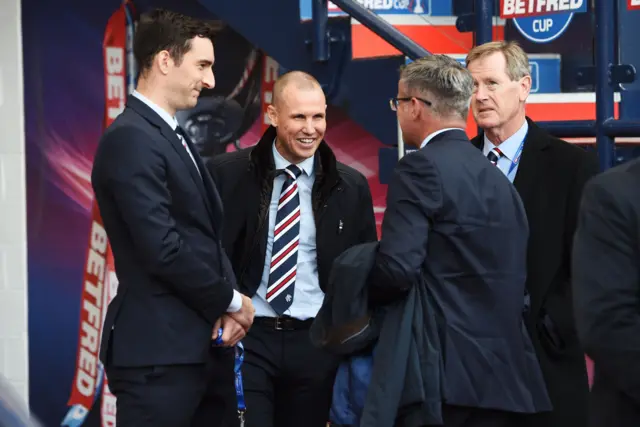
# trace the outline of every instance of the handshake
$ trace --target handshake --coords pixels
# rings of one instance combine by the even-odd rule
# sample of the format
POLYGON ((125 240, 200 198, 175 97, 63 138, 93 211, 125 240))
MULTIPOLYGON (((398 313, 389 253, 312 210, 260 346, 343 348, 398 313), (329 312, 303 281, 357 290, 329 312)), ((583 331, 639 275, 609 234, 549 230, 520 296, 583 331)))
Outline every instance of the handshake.
POLYGON ((213 329, 212 338, 213 342, 219 338, 219 332, 222 327, 222 346, 229 347, 233 347, 245 336, 252 324, 254 319, 255 309, 250 298, 242 294, 242 305, 239 311, 233 312, 229 312, 225 314, 217 320, 213 329))

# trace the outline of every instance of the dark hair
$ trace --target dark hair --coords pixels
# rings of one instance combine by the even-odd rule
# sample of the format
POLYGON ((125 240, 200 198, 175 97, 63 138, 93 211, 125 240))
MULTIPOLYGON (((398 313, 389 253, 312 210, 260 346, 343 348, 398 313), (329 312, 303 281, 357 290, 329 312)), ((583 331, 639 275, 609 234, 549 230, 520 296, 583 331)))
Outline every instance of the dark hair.
POLYGON ((175 62, 180 65, 185 53, 191 49, 191 40, 196 37, 213 39, 217 29, 212 22, 206 22, 175 12, 162 9, 155 9, 140 16, 135 34, 133 52, 141 74, 149 69, 156 54, 164 50, 168 51, 175 62))

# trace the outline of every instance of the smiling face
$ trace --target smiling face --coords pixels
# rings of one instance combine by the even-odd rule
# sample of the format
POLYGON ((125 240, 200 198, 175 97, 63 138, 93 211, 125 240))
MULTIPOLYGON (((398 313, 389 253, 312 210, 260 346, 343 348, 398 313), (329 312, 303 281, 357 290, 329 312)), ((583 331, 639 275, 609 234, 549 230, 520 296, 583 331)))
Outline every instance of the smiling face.
POLYGON ((503 53, 496 52, 487 56, 476 59, 468 64, 468 69, 472 74, 474 82, 474 90, 471 102, 474 118, 477 124, 486 131, 503 131, 507 137, 514 133, 518 129, 525 117, 525 108, 524 104, 528 96, 531 85, 531 79, 529 75, 517 80, 512 80, 507 73, 507 64, 503 53))
POLYGON ((167 78, 167 99, 172 109, 177 110, 189 109, 196 106, 200 92, 204 88, 212 88, 216 85, 212 69, 214 61, 214 50, 213 45, 210 39, 201 37, 194 37, 191 41, 191 47, 183 56, 178 65, 169 55, 166 65, 168 67, 167 78))
POLYGON ((283 157, 293 164, 297 164, 308 158, 313 157, 324 136, 326 129, 326 100, 322 89, 314 84, 301 86, 292 82, 282 89, 273 105, 269 105, 268 112, 272 124, 277 130, 276 148, 283 157))

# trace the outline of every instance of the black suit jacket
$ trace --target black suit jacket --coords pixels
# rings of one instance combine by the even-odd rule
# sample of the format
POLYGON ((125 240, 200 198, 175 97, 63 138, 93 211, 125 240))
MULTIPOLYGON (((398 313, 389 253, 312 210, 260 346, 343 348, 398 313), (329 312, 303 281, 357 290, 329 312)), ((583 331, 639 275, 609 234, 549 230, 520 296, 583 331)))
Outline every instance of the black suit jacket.
POLYGON ((640 198, 638 190, 640 183, 640 160, 635 160, 605 172, 589 182, 585 188, 574 244, 573 260, 575 313, 578 332, 587 354, 595 361, 595 372, 589 408, 591 426, 637 427, 640 423, 640 198))
MULTIPOLYGON (((271 125, 257 144, 245 149, 212 157, 207 166, 215 181, 225 206, 225 227, 223 239, 238 279, 238 286, 244 294, 253 297, 259 287, 263 271, 268 234, 268 217, 275 173, 275 166, 272 152, 273 142, 276 137, 276 129, 271 125)), ((358 171, 337 161, 328 144, 323 140, 316 151, 314 163, 315 179, 312 191, 312 206, 316 229, 316 248, 319 285, 325 291, 333 261, 345 250, 356 244, 377 241, 377 233, 372 198, 366 178, 358 171)))
POLYGON ((432 294, 441 322, 440 328, 444 367, 444 401, 448 404, 525 413, 533 413, 551 409, 540 370, 522 319, 524 307, 524 287, 526 276, 526 251, 528 229, 524 207, 516 191, 500 171, 496 168, 473 147, 462 130, 451 130, 437 135, 423 148, 402 158, 396 166, 388 191, 387 208, 382 227, 382 235, 376 264, 372 271, 372 285, 379 289, 399 288, 407 289, 424 275, 428 292, 432 294))
POLYGON ((198 164, 199 172, 174 131, 159 115, 137 98, 130 97, 123 112, 104 133, 97 150, 92 171, 92 185, 113 253, 119 284, 118 293, 107 309, 100 358, 106 364, 106 349, 111 348, 111 365, 125 367, 205 362, 207 356, 214 322, 225 312, 231 301, 235 279, 220 242, 222 215, 222 206, 213 182, 192 144, 190 148, 198 164))
MULTIPOLYGON (((514 184, 524 203, 530 230, 527 252, 527 286, 531 299, 531 308, 526 321, 546 382, 554 410, 540 423, 546 427, 585 426, 588 391, 588 383, 584 353, 578 342, 573 315, 571 292, 571 253, 579 203, 584 183, 598 171, 597 157, 581 148, 551 136, 527 118, 529 127, 514 184)), ((482 151, 484 135, 480 134, 471 142, 482 151)))

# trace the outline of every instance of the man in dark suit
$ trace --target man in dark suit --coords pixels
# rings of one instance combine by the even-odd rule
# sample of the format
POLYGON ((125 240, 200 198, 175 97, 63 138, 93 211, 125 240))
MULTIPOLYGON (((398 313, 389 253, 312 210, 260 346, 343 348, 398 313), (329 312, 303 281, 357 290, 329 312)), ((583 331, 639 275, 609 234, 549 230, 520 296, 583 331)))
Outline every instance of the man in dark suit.
POLYGON ((377 240, 372 200, 367 181, 361 173, 337 161, 331 149, 323 139, 326 128, 326 99, 321 87, 315 78, 303 72, 293 71, 280 76, 274 85, 274 98, 267 111, 272 124, 254 147, 214 157, 208 166, 214 177, 225 205, 225 228, 224 239, 241 291, 252 298, 256 309, 255 323, 243 341, 245 352, 243 375, 247 406, 247 425, 263 427, 325 427, 328 420, 334 378, 338 363, 337 357, 312 345, 309 330, 322 304, 333 260, 345 250, 353 245, 377 240))
POLYGON ((578 334, 587 354, 593 359, 595 366, 594 380, 589 404, 590 426, 636 427, 640 425, 640 198, 637 193, 640 182, 640 160, 635 160, 609 170, 589 181, 585 187, 576 230, 573 254, 573 285, 575 313, 578 334))
POLYGON ((100 358, 105 365, 110 388, 117 398, 117 425, 141 427, 215 426, 224 416, 236 414, 232 349, 212 348, 212 339, 218 338, 218 328, 223 327, 222 339, 225 346, 234 346, 252 324, 254 310, 251 301, 234 290, 235 279, 221 243, 223 210, 214 183, 190 140, 178 127, 174 116, 177 110, 193 107, 201 90, 215 85, 212 70, 214 54, 209 25, 175 13, 158 10, 141 17, 135 37, 134 52, 140 71, 137 89, 129 99, 126 108, 106 131, 99 144, 92 172, 92 184, 114 257, 120 287, 106 314, 100 358))
POLYGON ((527 415, 550 408, 541 373, 523 323, 526 246, 528 235, 527 221, 520 197, 508 181, 469 142, 464 131, 473 85, 471 74, 454 60, 444 55, 424 57, 406 66, 401 73, 397 98, 392 99, 391 108, 396 111, 405 143, 420 149, 403 157, 396 166, 388 191, 387 208, 382 226, 382 236, 371 278, 376 300, 392 299, 402 292, 419 283, 422 276, 438 310, 443 366, 443 420, 445 426, 520 426, 527 415))
POLYGON ((527 299, 530 307, 526 316, 526 323, 541 366, 554 411, 533 417, 530 425, 545 427, 585 427, 588 390, 588 382, 584 352, 578 343, 572 311, 570 258, 579 201, 584 183, 598 171, 596 156, 546 133, 525 116, 525 103, 532 85, 527 54, 516 43, 499 41, 479 46, 471 50, 465 62, 474 79, 474 93, 472 99, 472 109, 476 122, 483 132, 471 141, 514 184, 524 203, 530 231, 527 253, 527 299))

